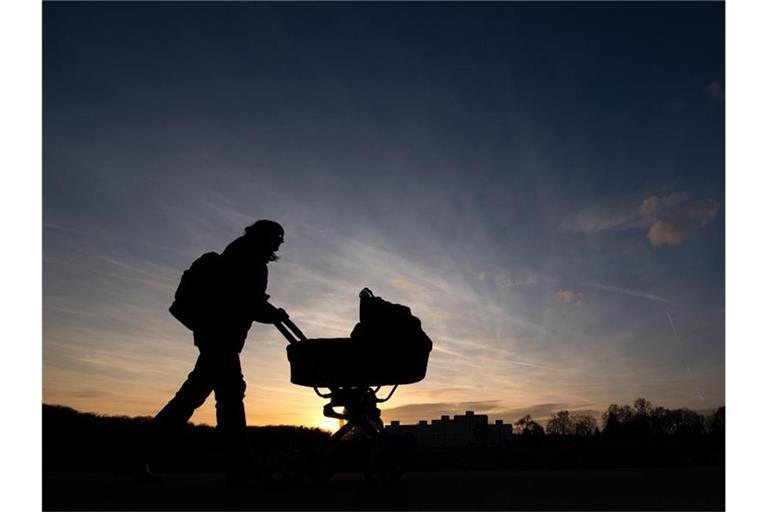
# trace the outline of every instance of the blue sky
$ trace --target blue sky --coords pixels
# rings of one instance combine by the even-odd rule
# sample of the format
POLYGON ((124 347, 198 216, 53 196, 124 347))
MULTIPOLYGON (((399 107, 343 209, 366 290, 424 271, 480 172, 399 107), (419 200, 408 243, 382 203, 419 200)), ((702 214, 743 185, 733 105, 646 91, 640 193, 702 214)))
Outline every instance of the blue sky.
MULTIPOLYGON (((357 292, 365 285, 389 300, 410 305, 435 343, 426 380, 398 391, 384 417, 408 421, 473 410, 511 421, 528 412, 542 418, 561 408, 600 412, 610 403, 629 403, 640 395, 668 407, 712 408, 724 404, 724 4, 710 3, 533 4, 257 4, 48 3, 44 5, 43 315, 44 401, 110 414, 154 414, 172 394, 193 364, 195 352, 188 332, 166 312, 180 275, 200 253, 221 249, 257 218, 274 218, 287 228, 280 261, 270 265, 270 293, 311 337, 347 336, 357 319, 357 292)), ((270 326, 254 325, 243 355, 249 423, 321 423, 320 401, 312 391, 289 384, 285 342, 270 326)), ((192 420, 213 422, 210 402, 192 420)))

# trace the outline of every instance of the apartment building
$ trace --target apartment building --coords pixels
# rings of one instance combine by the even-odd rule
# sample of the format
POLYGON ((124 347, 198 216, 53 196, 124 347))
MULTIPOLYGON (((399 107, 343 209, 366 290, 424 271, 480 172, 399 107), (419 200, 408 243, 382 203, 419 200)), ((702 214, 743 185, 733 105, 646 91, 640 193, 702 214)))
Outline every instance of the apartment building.
POLYGON ((472 411, 466 411, 464 415, 449 416, 445 415, 431 421, 423 420, 414 425, 403 425, 397 420, 393 421, 384 428, 389 432, 401 435, 407 435, 414 438, 423 446, 501 446, 510 440, 512 436, 512 425, 503 423, 503 420, 497 420, 489 425, 488 415, 476 414, 472 411))

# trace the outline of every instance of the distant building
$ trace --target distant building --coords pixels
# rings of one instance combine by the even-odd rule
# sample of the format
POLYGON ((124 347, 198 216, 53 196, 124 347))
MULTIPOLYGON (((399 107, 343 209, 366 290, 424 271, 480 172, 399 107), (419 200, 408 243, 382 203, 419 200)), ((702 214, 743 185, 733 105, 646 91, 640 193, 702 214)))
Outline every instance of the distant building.
POLYGON ((512 425, 504 424, 502 420, 496 420, 493 424, 489 424, 487 415, 477 415, 472 411, 466 411, 465 415, 455 415, 452 420, 449 415, 444 415, 439 419, 433 419, 430 424, 427 420, 421 420, 415 425, 402 425, 397 419, 385 427, 388 432, 413 437, 423 446, 443 446, 448 447, 471 446, 499 446, 507 443, 512 437, 512 425))

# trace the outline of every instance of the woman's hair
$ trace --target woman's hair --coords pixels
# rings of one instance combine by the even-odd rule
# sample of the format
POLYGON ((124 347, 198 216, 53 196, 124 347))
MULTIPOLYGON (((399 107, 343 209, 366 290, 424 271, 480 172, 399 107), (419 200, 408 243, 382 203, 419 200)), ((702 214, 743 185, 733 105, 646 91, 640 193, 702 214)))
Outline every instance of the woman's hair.
MULTIPOLYGON (((260 246, 264 246, 269 241, 277 239, 283 240, 284 231, 281 225, 274 221, 262 219, 245 228, 244 232, 247 237, 251 238, 260 246)), ((280 258, 272 251, 268 256, 268 261, 275 261, 280 258)))

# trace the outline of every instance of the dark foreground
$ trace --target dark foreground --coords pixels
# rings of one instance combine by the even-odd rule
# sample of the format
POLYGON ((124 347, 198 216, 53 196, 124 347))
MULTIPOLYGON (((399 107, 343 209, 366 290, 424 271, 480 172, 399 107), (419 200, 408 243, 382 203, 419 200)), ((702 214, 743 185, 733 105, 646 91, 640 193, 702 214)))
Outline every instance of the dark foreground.
POLYGON ((725 510, 725 469, 721 467, 694 467, 689 468, 532 471, 492 471, 408 473, 394 487, 386 488, 369 484, 360 473, 341 473, 324 482, 304 482, 287 486, 276 484, 266 488, 260 484, 234 489, 227 488, 219 474, 169 474, 162 485, 140 485, 102 473, 44 473, 43 478, 43 510, 725 510))

